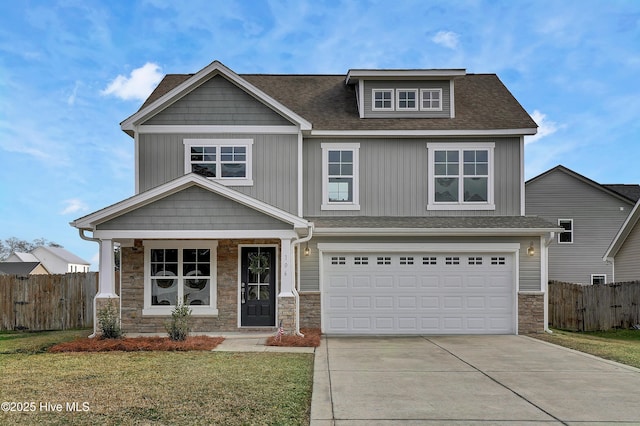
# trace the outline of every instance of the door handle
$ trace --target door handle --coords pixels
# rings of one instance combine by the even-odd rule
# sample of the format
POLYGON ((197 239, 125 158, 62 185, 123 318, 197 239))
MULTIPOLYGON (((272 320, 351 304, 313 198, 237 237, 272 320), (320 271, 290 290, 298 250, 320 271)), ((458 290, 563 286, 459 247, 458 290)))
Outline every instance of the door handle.
POLYGON ((241 303, 244 304, 245 304, 245 287, 246 285, 243 281, 241 284, 241 303))

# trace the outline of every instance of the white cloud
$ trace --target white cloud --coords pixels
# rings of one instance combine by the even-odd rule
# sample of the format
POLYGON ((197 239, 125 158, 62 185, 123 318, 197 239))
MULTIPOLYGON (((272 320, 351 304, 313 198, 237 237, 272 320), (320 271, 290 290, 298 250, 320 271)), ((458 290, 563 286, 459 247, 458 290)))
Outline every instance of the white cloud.
POLYGON ((62 215, 84 211, 88 211, 88 205, 82 201, 78 199, 69 199, 63 201, 66 205, 64 209, 59 213, 62 215))
POLYGON ((73 106, 75 103, 77 96, 78 91, 80 84, 80 82, 76 81, 74 88, 71 94, 67 99, 67 103, 69 106, 73 106))
POLYGON ((440 31, 431 39, 435 43, 441 45, 450 49, 456 49, 458 45, 459 41, 459 36, 457 33, 450 31, 440 31))
POLYGON ((124 100, 138 100, 142 101, 146 99, 163 77, 161 69, 157 64, 150 62, 139 68, 132 70, 128 78, 122 75, 118 75, 101 93, 104 95, 112 95, 124 100))
POLYGON ((545 137, 554 133, 560 128, 555 122, 546 120, 546 115, 541 112, 535 109, 531 116, 538 125, 538 130, 536 135, 530 136, 525 136, 525 144, 529 144, 537 141, 544 137, 545 137))

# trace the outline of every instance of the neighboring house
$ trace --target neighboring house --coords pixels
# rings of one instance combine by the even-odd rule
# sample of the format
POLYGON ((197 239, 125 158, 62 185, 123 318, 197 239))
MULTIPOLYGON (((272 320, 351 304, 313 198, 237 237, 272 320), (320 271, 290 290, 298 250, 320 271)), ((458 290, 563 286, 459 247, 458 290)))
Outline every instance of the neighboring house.
POLYGON ((563 166, 559 165, 533 178, 526 182, 526 213, 539 216, 558 225, 564 229, 549 247, 549 268, 548 275, 550 280, 588 284, 607 283, 614 282, 613 263, 603 261, 603 255, 640 196, 640 185, 602 185, 563 166))
POLYGON ((84 260, 63 248, 59 247, 40 246, 33 249, 30 253, 14 252, 7 258, 7 262, 40 262, 50 274, 61 274, 81 272, 89 272, 90 263, 84 260))
POLYGON ((3 262, 0 262, 0 275, 16 275, 20 276, 50 274, 39 261, 32 262, 30 261, 21 262, 11 261, 7 261, 3 262))
POLYGON ((617 282, 636 281, 640 280, 640 227, 637 226, 640 218, 640 200, 634 207, 617 233, 603 256, 603 260, 610 262, 613 266, 612 281, 617 282))
POLYGON ((121 323, 127 332, 162 332, 175 304, 184 300, 191 305, 194 332, 234 331, 281 325, 289 332, 301 327, 320 327, 327 334, 507 334, 539 332, 545 328, 546 245, 558 226, 536 217, 524 217, 524 136, 535 134, 537 125, 494 74, 468 74, 462 69, 351 70, 345 75, 238 75, 217 60, 195 74, 167 75, 138 111, 121 123, 121 128, 134 139, 136 195, 71 222, 84 238, 98 239, 101 247, 99 292, 96 297, 97 309, 116 297, 113 273, 113 245, 121 244, 121 323))
POLYGON ((39 259, 32 254, 31 253, 19 252, 14 252, 4 261, 7 262, 40 262, 39 259))

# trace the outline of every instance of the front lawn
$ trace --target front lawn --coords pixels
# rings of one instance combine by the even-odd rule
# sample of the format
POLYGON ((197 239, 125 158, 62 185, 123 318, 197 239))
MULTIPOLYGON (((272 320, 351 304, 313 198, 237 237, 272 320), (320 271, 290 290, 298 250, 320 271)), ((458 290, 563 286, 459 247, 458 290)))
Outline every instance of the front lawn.
POLYGON ((542 340, 594 355, 603 358, 615 361, 635 367, 640 368, 640 330, 615 330, 603 332, 571 332, 554 329, 552 334, 537 334, 531 336, 542 340))
POLYGON ((55 331, 33 332, 13 332, 15 331, 0 332, 0 354, 15 353, 33 353, 44 352, 50 347, 58 343, 71 341, 77 339, 89 336, 93 331, 92 329, 76 329, 74 330, 55 331))
MULTIPOLYGON (((201 351, 177 352, 43 353, 20 353, 21 349, 0 355, 0 402, 14 402, 10 408, 21 408, 24 412, 0 411, 0 424, 219 424, 230 425, 253 424, 287 424, 296 425, 309 423, 313 368, 313 354, 267 353, 236 353, 201 351)), ((39 344, 31 343, 26 347, 37 348, 39 344)), ((0 350, 8 351, 0 340, 0 350)))

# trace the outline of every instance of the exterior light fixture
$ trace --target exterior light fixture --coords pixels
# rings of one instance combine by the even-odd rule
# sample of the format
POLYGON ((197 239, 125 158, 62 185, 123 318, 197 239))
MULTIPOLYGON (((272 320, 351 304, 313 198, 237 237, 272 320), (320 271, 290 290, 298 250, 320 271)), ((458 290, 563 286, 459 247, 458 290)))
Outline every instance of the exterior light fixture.
POLYGON ((535 254, 535 250, 533 242, 530 242, 530 246, 528 247, 527 252, 529 256, 534 256, 535 254))
POLYGON ((308 245, 308 241, 304 249, 304 256, 309 256, 310 254, 310 250, 308 245))

